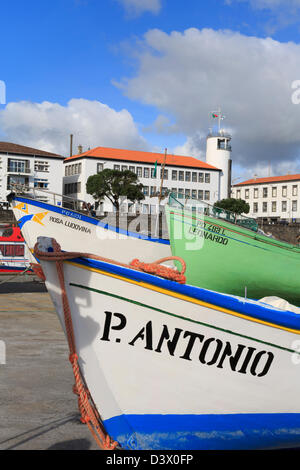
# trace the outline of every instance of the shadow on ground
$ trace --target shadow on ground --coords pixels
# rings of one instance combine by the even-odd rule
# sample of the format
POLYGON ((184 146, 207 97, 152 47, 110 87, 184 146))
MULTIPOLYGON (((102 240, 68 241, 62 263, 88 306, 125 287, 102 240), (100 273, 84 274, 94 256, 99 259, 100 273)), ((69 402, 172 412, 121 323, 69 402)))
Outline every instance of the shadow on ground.
POLYGON ((25 282, 2 282, 0 278, 0 289, 0 293, 6 294, 11 293, 34 293, 38 292, 40 293, 47 292, 46 285, 42 282, 37 281, 25 282))
POLYGON ((68 440, 57 443, 47 448, 47 450, 89 450, 91 447, 91 443, 86 439, 74 439, 72 440, 68 440))

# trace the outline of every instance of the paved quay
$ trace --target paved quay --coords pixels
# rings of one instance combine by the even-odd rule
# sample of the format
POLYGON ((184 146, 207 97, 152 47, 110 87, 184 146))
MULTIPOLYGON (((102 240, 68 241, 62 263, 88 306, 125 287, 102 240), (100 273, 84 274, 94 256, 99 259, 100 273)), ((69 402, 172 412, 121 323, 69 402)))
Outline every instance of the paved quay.
POLYGON ((72 391, 74 382, 72 370, 68 360, 68 347, 49 295, 46 291, 44 284, 31 279, 2 282, 6 279, 0 276, 0 340, 5 342, 6 350, 5 364, 0 363, 0 450, 94 450, 98 449, 86 425, 80 423, 76 397, 72 391))

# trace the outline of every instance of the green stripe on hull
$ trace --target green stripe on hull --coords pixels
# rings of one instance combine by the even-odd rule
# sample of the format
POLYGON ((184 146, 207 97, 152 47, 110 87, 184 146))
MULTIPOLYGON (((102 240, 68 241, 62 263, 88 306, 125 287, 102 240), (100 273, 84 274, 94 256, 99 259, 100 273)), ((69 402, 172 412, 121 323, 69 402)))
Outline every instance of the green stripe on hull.
POLYGON ((269 238, 220 219, 216 219, 208 216, 198 217, 191 211, 178 209, 166 206, 166 215, 169 231, 172 254, 184 259, 187 266, 186 273, 187 283, 199 287, 244 297, 246 291, 248 298, 259 299, 266 296, 275 296, 280 297, 296 305, 300 305, 300 248, 292 245, 269 238))

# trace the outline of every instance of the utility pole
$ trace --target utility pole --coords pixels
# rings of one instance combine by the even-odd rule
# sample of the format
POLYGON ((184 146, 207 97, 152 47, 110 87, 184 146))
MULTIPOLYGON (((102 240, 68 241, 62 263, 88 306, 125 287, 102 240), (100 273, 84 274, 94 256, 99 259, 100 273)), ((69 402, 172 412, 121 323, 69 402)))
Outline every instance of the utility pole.
POLYGON ((73 134, 70 134, 70 158, 73 154, 73 134))

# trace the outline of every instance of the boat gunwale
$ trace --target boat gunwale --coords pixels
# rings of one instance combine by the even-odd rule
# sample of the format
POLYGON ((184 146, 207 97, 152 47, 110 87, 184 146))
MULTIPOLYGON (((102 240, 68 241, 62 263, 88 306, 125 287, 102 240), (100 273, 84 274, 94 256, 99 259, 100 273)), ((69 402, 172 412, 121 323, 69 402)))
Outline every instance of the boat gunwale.
POLYGON ((162 289, 164 294, 179 298, 191 302, 195 301, 205 303, 208 308, 226 309, 226 313, 239 314, 249 317, 248 320, 255 320, 270 324, 267 326, 282 327, 290 330, 294 333, 300 334, 300 314, 287 310, 278 309, 270 305, 254 299, 248 299, 218 292, 186 284, 181 284, 146 273, 129 268, 89 258, 75 258, 66 262, 78 265, 86 269, 110 274, 114 276, 121 277, 126 281, 141 284, 141 287, 147 287, 153 290, 157 290, 162 289))
POLYGON ((72 209, 68 209, 51 204, 41 201, 27 197, 20 196, 16 196, 12 199, 15 201, 22 202, 46 209, 47 209, 65 216, 70 217, 78 221, 83 221, 89 223, 93 225, 101 226, 101 228, 117 233, 121 235, 125 235, 131 238, 140 239, 150 242, 158 243, 168 245, 170 244, 169 240, 160 238, 152 238, 144 234, 137 232, 133 232, 101 222, 102 221, 91 216, 86 215, 72 209), (74 217, 70 214, 67 215, 62 212, 63 210, 72 213, 82 216, 79 218, 74 217))
MULTIPOLYGON (((265 235, 254 232, 249 229, 245 227, 241 227, 238 225, 223 219, 216 218, 209 215, 204 215, 203 219, 204 218, 212 219, 214 222, 211 224, 224 228, 229 231, 254 240, 260 242, 265 243, 269 245, 284 249, 293 253, 300 253, 300 247, 289 243, 274 239, 270 239, 265 235), (228 223, 242 230, 233 230, 232 228, 222 225, 220 222, 228 223), (243 232, 245 229, 246 233, 243 232)), ((183 217, 189 217, 194 220, 198 220, 197 216, 183 214, 182 212, 188 212, 193 214, 193 211, 186 209, 180 209, 176 208, 178 211, 174 211, 175 207, 167 206, 167 208, 170 212, 170 215, 177 215, 183 217)))

